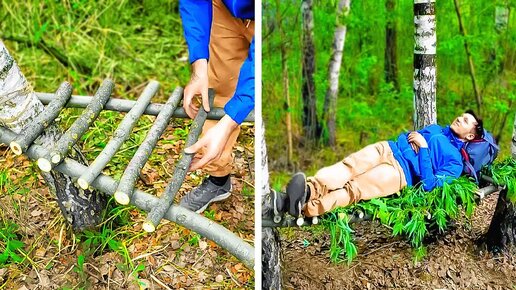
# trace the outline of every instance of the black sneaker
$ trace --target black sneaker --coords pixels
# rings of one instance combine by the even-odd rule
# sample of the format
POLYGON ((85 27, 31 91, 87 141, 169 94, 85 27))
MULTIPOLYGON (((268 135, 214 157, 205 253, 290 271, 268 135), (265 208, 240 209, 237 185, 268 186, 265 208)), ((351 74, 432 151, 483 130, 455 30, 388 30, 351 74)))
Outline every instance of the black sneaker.
POLYGON ((309 197, 307 188, 306 177, 304 173, 300 172, 293 175, 291 179, 287 185, 286 192, 288 196, 288 211, 292 216, 297 217, 302 217, 302 210, 307 201, 309 197))
POLYGON ((179 205, 197 213, 201 213, 213 202, 220 201, 228 198, 231 194, 231 178, 229 178, 224 185, 220 186, 216 185, 206 178, 199 186, 193 189, 182 198, 179 205))

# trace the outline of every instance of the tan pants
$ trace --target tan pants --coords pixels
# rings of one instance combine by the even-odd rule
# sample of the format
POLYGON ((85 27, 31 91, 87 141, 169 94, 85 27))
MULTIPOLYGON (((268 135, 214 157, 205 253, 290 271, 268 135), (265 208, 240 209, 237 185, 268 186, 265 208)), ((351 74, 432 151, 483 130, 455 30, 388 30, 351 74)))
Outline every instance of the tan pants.
MULTIPOLYGON (((209 55, 210 55, 208 72, 209 82, 209 87, 214 88, 216 93, 214 101, 214 107, 223 107, 232 98, 235 91, 241 67, 244 61, 248 56, 250 44, 254 35, 254 21, 238 19, 233 17, 221 0, 213 0, 213 17, 210 40, 209 55)), ((224 176, 231 173, 233 160, 232 154, 232 150, 241 129, 237 128, 231 135, 220 158, 211 162, 202 169, 212 176, 224 176)), ((216 124, 218 120, 207 120, 204 125, 202 135, 216 124)), ((195 156, 196 159, 200 159, 204 153, 204 150, 195 156)))
POLYGON ((345 206, 360 200, 364 200, 391 195, 397 192, 407 185, 404 173, 398 162, 394 157, 387 141, 383 141, 367 146, 359 151, 352 154, 347 157, 342 161, 331 166, 323 168, 317 172, 315 176, 308 178, 308 185, 311 191, 310 199, 305 206, 304 213, 307 216, 318 216, 335 208, 345 206))

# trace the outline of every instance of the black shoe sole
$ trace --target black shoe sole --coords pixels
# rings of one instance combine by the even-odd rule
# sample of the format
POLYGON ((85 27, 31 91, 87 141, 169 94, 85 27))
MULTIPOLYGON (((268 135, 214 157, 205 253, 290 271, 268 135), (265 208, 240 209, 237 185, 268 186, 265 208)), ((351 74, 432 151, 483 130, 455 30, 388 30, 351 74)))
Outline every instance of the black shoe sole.
POLYGON ((302 214, 302 208, 303 208, 307 198, 306 181, 306 174, 300 172, 293 175, 287 186, 286 190, 288 197, 288 210, 291 215, 295 217, 300 217, 302 214))

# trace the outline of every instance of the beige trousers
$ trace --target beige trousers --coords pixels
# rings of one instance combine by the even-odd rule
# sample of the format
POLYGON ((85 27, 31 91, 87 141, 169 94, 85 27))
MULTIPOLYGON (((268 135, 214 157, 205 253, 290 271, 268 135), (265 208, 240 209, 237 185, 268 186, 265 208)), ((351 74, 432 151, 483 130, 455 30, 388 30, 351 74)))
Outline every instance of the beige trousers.
MULTIPOLYGON (((208 72, 209 82, 209 87, 214 88, 215 92, 214 107, 223 107, 232 98, 235 91, 241 67, 248 55, 250 44, 254 35, 254 21, 234 18, 224 5, 221 0, 213 0, 213 16, 210 40, 209 53, 210 55, 208 72)), ((241 129, 237 128, 231 135, 220 158, 209 163, 202 170, 213 176, 224 176, 231 173, 233 160, 232 154, 232 150, 241 129)), ((207 120, 203 128, 203 132, 201 136, 218 122, 217 120, 207 120)), ((194 157, 199 160, 204 153, 203 149, 194 157)))
POLYGON ((323 168, 316 173, 314 177, 309 177, 308 182, 311 192, 311 196, 304 209, 304 215, 309 217, 314 216, 318 216, 337 207, 343 207, 360 200, 364 200, 391 195, 397 192, 407 185, 403 170, 396 159, 395 159, 387 141, 382 141, 368 146, 346 157, 343 161, 328 167, 323 168))

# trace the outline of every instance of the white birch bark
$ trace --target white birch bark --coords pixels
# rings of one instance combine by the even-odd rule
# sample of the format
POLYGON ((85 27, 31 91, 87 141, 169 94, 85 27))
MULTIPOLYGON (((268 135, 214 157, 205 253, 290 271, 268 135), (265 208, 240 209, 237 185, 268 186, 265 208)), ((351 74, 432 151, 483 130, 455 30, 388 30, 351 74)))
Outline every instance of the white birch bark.
POLYGON ((329 86, 326 94, 323 112, 326 116, 325 120, 329 135, 328 143, 332 146, 336 144, 336 110, 338 93, 340 69, 341 67, 347 27, 342 21, 342 17, 346 17, 349 13, 350 4, 350 0, 339 0, 337 9, 336 24, 332 49, 332 55, 330 60, 328 73, 329 81, 329 86))
POLYGON ((436 46, 436 28, 435 7, 435 0, 414 0, 414 18, 415 32, 414 37, 415 41, 414 52, 414 125, 415 129, 419 129, 431 124, 435 124, 437 119, 436 102, 436 64, 435 60, 436 46))

